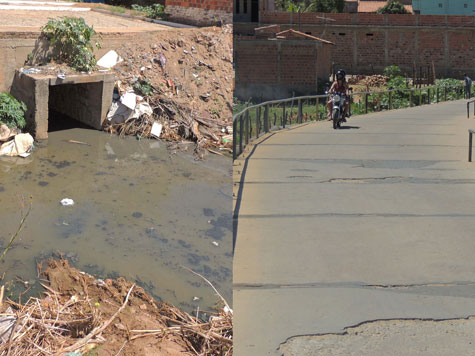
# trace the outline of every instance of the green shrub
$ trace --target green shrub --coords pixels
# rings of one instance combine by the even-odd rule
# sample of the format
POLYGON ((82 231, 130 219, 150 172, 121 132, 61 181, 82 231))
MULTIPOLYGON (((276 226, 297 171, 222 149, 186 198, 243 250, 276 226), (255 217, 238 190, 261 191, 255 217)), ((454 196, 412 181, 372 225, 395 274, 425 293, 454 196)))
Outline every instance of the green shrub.
POLYGON ((100 48, 99 42, 91 40, 97 34, 94 29, 86 24, 83 18, 75 18, 65 17, 60 20, 54 19, 50 19, 46 25, 42 29, 42 34, 48 38, 52 46, 57 52, 55 58, 66 63, 76 70, 81 71, 90 71, 95 68, 97 62, 93 53, 94 47, 100 48))
POLYGON ((147 79, 141 80, 136 82, 134 86, 134 89, 140 93, 138 94, 144 95, 142 96, 147 96, 151 94, 153 90, 153 88, 149 80, 150 79, 145 78, 147 79))
POLYGON ((402 76, 402 72, 400 68, 398 66, 394 65, 390 66, 388 66, 384 68, 384 75, 388 77, 390 79, 394 78, 398 76, 402 76))
POLYGON ((462 81, 452 78, 447 78, 445 79, 440 79, 436 80, 436 85, 441 87, 458 86, 462 85, 462 81))
POLYGON ((154 19, 158 18, 162 18, 165 17, 165 9, 163 5, 159 4, 154 4, 150 6, 143 6, 136 4, 132 4, 131 8, 136 11, 143 12, 146 14, 146 17, 154 19))
POLYGON ((22 129, 26 126, 26 122, 24 116, 27 108, 25 104, 17 100, 10 94, 4 92, 0 94, 0 123, 5 124, 10 128, 15 127, 22 129))

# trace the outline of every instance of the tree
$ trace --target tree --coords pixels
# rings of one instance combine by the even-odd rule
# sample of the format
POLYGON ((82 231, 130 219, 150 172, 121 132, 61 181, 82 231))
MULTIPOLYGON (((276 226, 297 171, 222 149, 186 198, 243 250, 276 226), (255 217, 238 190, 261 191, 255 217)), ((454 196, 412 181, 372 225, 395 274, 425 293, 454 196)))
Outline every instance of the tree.
POLYGON ((307 7, 306 12, 317 12, 332 13, 336 13, 343 12, 345 5, 345 0, 311 0, 310 2, 310 6, 307 7))
POLYGON ((403 4, 397 1, 391 0, 390 1, 386 3, 386 5, 378 9, 377 12, 379 14, 410 14, 410 12, 405 8, 403 4))

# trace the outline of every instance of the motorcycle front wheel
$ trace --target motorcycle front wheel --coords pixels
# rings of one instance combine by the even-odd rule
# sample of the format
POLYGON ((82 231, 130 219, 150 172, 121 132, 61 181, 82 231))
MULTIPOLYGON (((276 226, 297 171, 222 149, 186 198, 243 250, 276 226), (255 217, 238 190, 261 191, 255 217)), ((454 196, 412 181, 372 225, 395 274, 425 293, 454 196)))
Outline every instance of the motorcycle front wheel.
POLYGON ((333 129, 335 129, 339 128, 339 114, 338 110, 333 110, 332 117, 333 125, 333 129))

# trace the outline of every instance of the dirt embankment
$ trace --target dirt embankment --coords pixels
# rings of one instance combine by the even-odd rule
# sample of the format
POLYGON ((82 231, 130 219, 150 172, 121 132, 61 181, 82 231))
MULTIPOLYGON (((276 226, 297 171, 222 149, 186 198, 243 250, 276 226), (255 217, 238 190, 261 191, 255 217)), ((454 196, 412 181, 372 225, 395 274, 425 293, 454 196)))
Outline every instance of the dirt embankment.
MULTIPOLYGON (((156 120, 160 121, 163 126, 161 137, 172 141, 191 140, 197 143, 198 149, 232 150, 232 97, 234 73, 232 63, 232 26, 217 27, 184 29, 176 29, 140 35, 134 43, 125 43, 115 51, 125 60, 113 68, 120 81, 119 94, 131 88, 137 93, 143 95, 145 100, 152 106, 156 120), (151 94, 144 92, 151 88, 151 94)), ((106 126, 106 130, 128 134, 139 134, 146 137, 150 134, 150 125, 143 126, 143 120, 136 120, 128 125, 122 123, 106 126)))
POLYGON ((217 356, 232 355, 232 311, 225 307, 205 322, 165 303, 157 302, 141 288, 126 281, 122 278, 101 280, 72 268, 66 260, 57 261, 50 260, 43 275, 47 282, 44 298, 32 298, 23 306, 12 301, 3 302, 0 327, 0 355, 19 355, 26 356, 43 354, 62 355, 67 352, 77 352, 73 355, 108 355, 174 356, 209 355, 217 356))

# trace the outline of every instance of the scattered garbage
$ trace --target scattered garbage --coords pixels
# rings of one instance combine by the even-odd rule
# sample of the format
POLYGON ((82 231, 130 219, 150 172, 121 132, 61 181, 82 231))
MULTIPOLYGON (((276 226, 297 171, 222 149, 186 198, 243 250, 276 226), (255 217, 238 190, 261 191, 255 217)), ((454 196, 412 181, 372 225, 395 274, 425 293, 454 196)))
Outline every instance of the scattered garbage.
POLYGON ((220 28, 190 29, 184 30, 178 39, 172 38, 161 32, 154 34, 145 34, 132 43, 125 44, 115 49, 119 56, 123 58, 123 62, 116 65, 113 69, 118 79, 113 101, 104 124, 104 130, 121 136, 130 135, 140 139, 152 137, 174 142, 191 141, 195 143, 195 153, 198 159, 214 148, 216 152, 232 152, 231 135, 227 128, 232 126, 232 85, 233 71, 232 64, 229 60, 232 56, 232 32, 230 27, 224 26, 220 28), (134 102, 132 93, 136 95, 134 102))
POLYGON ((11 307, 9 306, 5 312, 4 312, 0 318, 0 343, 3 344, 7 343, 10 338, 12 332, 17 320, 16 316, 11 307))
POLYGON ((117 52, 113 50, 110 50, 102 57, 98 60, 97 65, 104 68, 108 68, 108 69, 112 68, 117 64, 123 61, 123 59, 119 56, 117 52))
POLYGON ((212 244, 217 247, 219 246, 219 243, 215 241, 213 241, 212 244))
POLYGON ((35 68, 31 68, 25 69, 21 68, 20 71, 21 72, 27 74, 36 74, 41 72, 41 69, 35 68))
POLYGON ((163 125, 157 122, 154 122, 151 129, 151 135, 157 137, 155 138, 159 138, 162 130, 163 125))
POLYGON ((120 101, 121 103, 131 110, 134 110, 136 106, 137 99, 137 95, 131 92, 128 92, 121 96, 120 101))
POLYGON ((73 199, 67 198, 65 198, 60 201, 61 205, 66 206, 73 206, 74 204, 74 203, 73 199))
POLYGON ((34 138, 28 133, 22 134, 21 133, 14 136, 13 140, 8 141, 4 143, 0 147, 0 156, 13 156, 28 157, 33 147, 34 138))
POLYGON ((66 71, 64 70, 60 70, 58 74, 57 75, 58 78, 62 80, 64 80, 66 77, 66 71))
POLYGON ((0 142, 4 142, 9 140, 10 138, 15 136, 22 132, 17 128, 10 128, 6 125, 5 124, 1 124, 0 127, 0 142))

